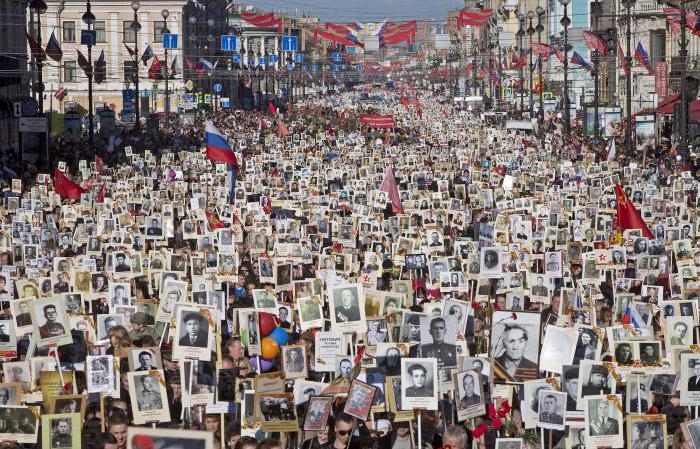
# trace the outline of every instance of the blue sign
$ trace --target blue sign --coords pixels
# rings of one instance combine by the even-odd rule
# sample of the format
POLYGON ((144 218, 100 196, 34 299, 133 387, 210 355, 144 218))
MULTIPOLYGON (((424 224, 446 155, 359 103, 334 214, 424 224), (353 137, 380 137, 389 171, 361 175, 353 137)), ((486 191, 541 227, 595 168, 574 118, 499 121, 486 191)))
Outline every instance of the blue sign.
POLYGON ((304 61, 304 54, 300 53, 296 53, 295 56, 295 63, 303 63, 304 61))
POLYGON ((337 52, 335 53, 333 53, 332 57, 334 62, 342 62, 343 59, 342 54, 343 53, 337 52))
POLYGON ((346 70, 347 68, 346 64, 342 64, 342 70, 346 70))
POLYGON ((272 55, 268 55, 268 61, 269 63, 273 63, 277 62, 278 58, 276 54, 275 56, 274 54, 272 55))
POLYGON ((163 48, 166 49, 177 49, 178 47, 178 35, 176 34, 167 33, 163 33, 163 48))
POLYGON ((232 51, 232 52, 237 50, 237 36, 233 35, 221 35, 221 50, 224 51, 232 51))
POLYGON ((266 58, 264 57, 260 57, 259 60, 259 65, 264 65, 266 62, 266 58))
POLYGON ((230 106, 230 99, 228 98, 221 98, 219 102, 220 106, 223 108, 229 108, 230 106))
POLYGON ((122 89, 123 105, 123 112, 132 112, 134 105, 134 99, 135 93, 133 89, 122 89))
POLYGON ((334 65, 333 70, 334 72, 338 72, 339 71, 339 67, 338 65, 334 65))
POLYGON ((298 40, 296 36, 282 36, 282 51, 297 51, 297 42, 298 40))
POLYGON ((232 59, 233 63, 240 64, 242 63, 242 55, 238 53, 236 53, 232 55, 232 59))
POLYGON ((314 72, 316 72, 318 70, 318 66, 316 65, 312 65, 311 67, 311 71, 314 72))
POLYGON ((286 67, 288 71, 292 71, 294 67, 293 68, 293 64, 289 63, 286 66, 286 67))
POLYGON ((222 91, 222 85, 220 83, 216 83, 213 87, 213 90, 218 93, 222 91))
POLYGON ((94 46, 96 42, 96 31, 94 30, 82 30, 81 33, 81 45, 92 46, 94 46))
POLYGON ((307 71, 308 69, 309 68, 305 65, 302 66, 302 71, 307 71))

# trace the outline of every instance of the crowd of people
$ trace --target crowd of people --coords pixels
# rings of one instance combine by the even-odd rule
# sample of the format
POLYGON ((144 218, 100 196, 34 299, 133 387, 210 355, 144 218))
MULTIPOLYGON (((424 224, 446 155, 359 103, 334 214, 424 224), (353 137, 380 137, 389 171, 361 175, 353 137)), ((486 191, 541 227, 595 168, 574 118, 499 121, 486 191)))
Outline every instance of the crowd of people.
POLYGON ((95 159, 82 143, 59 145, 53 175, 9 161, 1 175, 4 191, 0 245, 0 358, 0 447, 159 449, 378 449, 567 447, 700 448, 700 354, 698 338, 699 265, 696 166, 670 148, 649 151, 645 158, 620 150, 614 158, 606 147, 577 136, 564 138, 560 115, 548 114, 533 131, 510 129, 508 113, 494 121, 482 111, 457 108, 449 96, 398 85, 393 89, 363 87, 326 97, 298 99, 284 114, 236 111, 197 114, 192 124, 166 124, 156 132, 137 130, 114 136, 95 159), (238 160, 235 168, 207 159, 205 125, 222 133, 238 160), (393 127, 372 128, 363 117, 392 114, 393 127), (73 199, 66 198, 65 178, 81 184, 85 191, 73 199), (369 95, 382 101, 362 102, 369 95))

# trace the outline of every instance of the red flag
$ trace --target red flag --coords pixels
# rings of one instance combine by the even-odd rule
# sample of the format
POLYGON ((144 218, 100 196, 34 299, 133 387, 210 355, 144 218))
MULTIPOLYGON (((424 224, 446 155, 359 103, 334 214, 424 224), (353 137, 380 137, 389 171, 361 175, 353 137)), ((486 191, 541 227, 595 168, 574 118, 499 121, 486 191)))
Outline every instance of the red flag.
POLYGON ((27 38, 31 51, 33 57, 38 60, 46 60, 46 52, 42 49, 37 40, 33 38, 30 34, 27 33, 27 38))
POLYGON ((104 170, 104 162, 103 158, 98 155, 95 155, 95 167, 98 174, 102 174, 104 170))
POLYGON ((282 137, 286 137, 290 135, 291 134, 288 130, 287 128, 281 120, 278 120, 277 125, 277 132, 278 136, 282 137))
POLYGON ((78 59, 78 63, 79 67, 83 70, 86 76, 92 71, 92 67, 90 63, 80 51, 81 50, 77 50, 78 59))
POLYGON ((125 46, 130 56, 135 56, 136 54, 135 50, 131 49, 126 43, 127 42, 124 42, 124 46, 125 46))
POLYGON ((55 169, 54 178, 54 191, 60 196, 65 198, 78 200, 81 198, 81 194, 86 191, 77 184, 72 181, 61 172, 57 169, 55 169))
POLYGON ((630 71, 629 66, 625 57, 620 41, 618 41, 617 53, 617 57, 621 62, 621 64, 625 74, 629 75, 630 71))
POLYGON ((650 239, 654 238, 652 234, 643 220, 639 212, 628 198, 619 183, 616 183, 615 187, 617 210, 617 222, 618 228, 622 231, 629 229, 641 229, 644 236, 650 239))
POLYGON ((149 79, 161 79, 162 77, 161 71, 162 69, 162 64, 156 55, 155 57, 154 55, 154 59, 148 71, 148 75, 149 79))
POLYGON ((209 212, 210 211, 205 211, 206 217, 210 228, 212 229, 216 229, 225 228, 225 226, 223 222, 219 219, 217 215, 209 212))
POLYGON ((605 41, 601 37, 594 33, 586 30, 583 30, 583 36, 584 40, 587 47, 592 50, 597 50, 601 55, 606 56, 607 54, 607 49, 605 41))
POLYGON ((98 203, 102 203, 104 202, 104 198, 106 187, 106 183, 103 183, 98 193, 97 201, 98 203))
POLYGON ((404 211, 399 194, 396 180, 394 172, 393 166, 389 165, 387 169, 386 173, 379 190, 387 193, 390 199, 392 204, 392 208, 394 213, 402 213, 403 215, 404 211))
POLYGON ((277 112, 276 108, 272 102, 269 102, 268 105, 268 110, 271 114, 275 114, 277 112))

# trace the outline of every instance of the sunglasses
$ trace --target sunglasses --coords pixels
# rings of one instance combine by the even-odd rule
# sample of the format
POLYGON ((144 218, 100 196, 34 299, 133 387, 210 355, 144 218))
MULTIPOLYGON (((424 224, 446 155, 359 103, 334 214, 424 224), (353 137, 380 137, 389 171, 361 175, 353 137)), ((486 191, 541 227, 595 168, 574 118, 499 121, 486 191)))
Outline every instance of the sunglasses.
POLYGON ((336 430, 336 433, 341 436, 345 436, 349 434, 350 434, 351 430, 336 430))

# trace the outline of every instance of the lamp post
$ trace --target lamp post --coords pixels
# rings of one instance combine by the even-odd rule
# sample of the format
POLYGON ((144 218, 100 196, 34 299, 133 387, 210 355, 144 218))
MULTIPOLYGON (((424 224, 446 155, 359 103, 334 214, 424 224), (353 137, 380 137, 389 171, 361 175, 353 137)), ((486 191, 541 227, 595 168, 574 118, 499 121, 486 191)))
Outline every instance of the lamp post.
MULTIPOLYGON (((680 16, 681 38, 679 45, 680 71, 680 89, 681 95, 679 124, 680 148, 684 156, 687 149, 688 107, 687 86, 686 74, 687 72, 687 56, 688 56, 686 31, 687 15, 684 7, 683 2, 679 2, 680 16)), ((630 14, 628 8, 628 16, 630 14)))
POLYGON ((523 91, 524 77, 522 64, 520 62, 521 57, 522 59, 523 45, 523 37, 525 34, 525 15, 519 12, 517 16, 519 23, 519 28, 516 34, 518 37, 519 42, 518 47, 520 55, 519 54, 519 72, 520 94, 520 111, 522 115, 524 108, 524 100, 523 91))
POLYGON ((569 47, 568 42, 568 28, 571 23, 571 21, 568 15, 568 5, 571 0, 559 0, 560 4, 564 7, 563 16, 560 22, 564 30, 564 46, 563 50, 564 54, 564 59, 563 63, 564 71, 563 103, 564 111, 564 133, 567 137, 570 133, 570 111, 569 102, 568 79, 568 51, 569 47))
MULTIPOLYGON (((36 38, 38 47, 42 47, 41 16, 41 15, 47 12, 47 6, 44 0, 32 0, 29 6, 37 18, 36 38)), ((41 52, 35 60, 37 69, 37 81, 33 86, 35 91, 38 95, 39 112, 43 115, 43 93, 44 89, 43 78, 43 61, 41 52)))
POLYGON ((138 130, 140 126, 140 102, 139 79, 138 33, 140 32, 141 26, 139 22, 137 13, 140 7, 140 4, 138 0, 132 0, 131 5, 134 12, 133 22, 132 20, 131 28, 134 32, 134 63, 132 76, 135 88, 135 126, 138 130))
MULTIPOLYGON (((600 53, 596 48, 592 53, 594 82, 594 137, 596 141, 600 138, 599 107, 599 71, 600 53)), ((591 13, 594 19, 594 32, 597 33, 598 27, 598 20, 603 14, 602 4, 597 0, 591 4, 591 13)))
MULTIPOLYGON (((93 44, 92 33, 88 45, 88 57, 89 69, 87 74, 88 80, 88 88, 89 114, 88 118, 89 120, 88 141, 90 149, 94 150, 93 144, 94 138, 93 95, 93 77, 92 54, 91 49, 93 44)), ((88 30, 91 31, 96 19, 94 15, 91 11, 91 7, 90 0, 87 0, 86 11, 82 16, 83 22, 88 26, 88 30)))
MULTIPOLYGON (((626 20, 627 24, 626 35, 626 57, 627 67, 629 67, 629 73, 626 77, 626 107, 627 117, 625 129, 626 150, 628 154, 631 154, 632 148, 631 126, 632 112, 632 86, 631 79, 632 75, 631 66, 632 61, 631 50, 631 8, 635 5, 635 0, 622 0, 622 4, 626 9, 626 20)), ((681 17, 681 28, 683 29, 685 25, 685 16, 682 12, 681 17)), ((681 89, 681 96, 685 95, 682 82, 681 89)))
MULTIPOLYGON (((538 77, 540 85, 539 90, 539 113, 540 119, 544 120, 543 95, 544 87, 543 83, 542 74, 542 66, 543 62, 541 52, 538 56, 538 77)), ((535 10, 538 17, 538 23, 535 29, 538 35, 538 43, 541 44, 542 42, 542 33, 544 29, 542 22, 544 18, 546 12, 544 8, 539 5, 535 10)))
MULTIPOLYGON (((528 90, 529 104, 529 114, 531 119, 533 115, 533 100, 532 96, 533 86, 533 72, 534 70, 532 64, 532 51, 530 50, 529 55, 529 86, 528 90)), ((527 12, 527 17, 529 22, 527 30, 527 33, 529 37, 529 43, 530 49, 532 48, 532 39, 535 32, 533 25, 533 19, 536 14, 532 11, 527 12)))
MULTIPOLYGON (((170 118, 169 111, 170 113, 169 92, 169 77, 168 54, 168 49, 164 47, 164 67, 165 89, 165 103, 164 108, 166 120, 166 124, 170 122, 170 118)), ((164 20, 163 28, 162 29, 162 34, 168 34, 171 32, 167 26, 167 20, 169 16, 169 10, 164 9, 161 11, 161 15, 164 20)))

